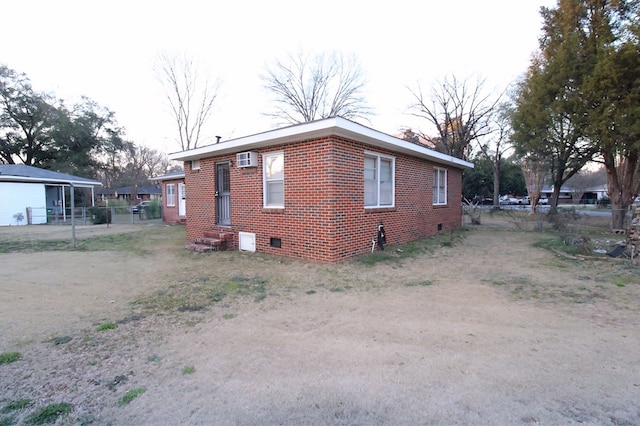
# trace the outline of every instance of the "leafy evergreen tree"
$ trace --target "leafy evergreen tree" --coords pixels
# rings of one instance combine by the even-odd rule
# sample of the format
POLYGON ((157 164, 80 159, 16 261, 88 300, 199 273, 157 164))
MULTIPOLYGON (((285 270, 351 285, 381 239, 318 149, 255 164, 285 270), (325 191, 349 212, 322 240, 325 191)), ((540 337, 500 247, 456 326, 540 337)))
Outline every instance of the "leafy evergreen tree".
POLYGON ((582 88, 585 80, 591 73, 595 65, 594 48, 589 44, 590 26, 587 4, 591 0, 560 0, 556 9, 542 7, 541 12, 544 20, 543 35, 540 41, 540 54, 533 60, 525 77, 518 87, 512 119, 514 145, 519 156, 533 155, 549 159, 551 178, 554 189, 551 201, 551 208, 555 213, 560 187, 594 157, 596 149, 584 133, 588 107, 582 88))
POLYGON ((516 147, 520 156, 532 155, 549 160, 554 191, 551 203, 554 212, 560 187, 590 160, 602 161, 606 168, 609 191, 613 209, 612 224, 613 228, 623 228, 626 210, 640 190, 640 3, 632 0, 559 0, 556 8, 541 8, 544 20, 543 35, 540 41, 540 53, 533 61, 524 80, 519 85, 512 122, 516 147))
POLYGON ((623 228, 627 210, 640 190, 640 32, 639 15, 640 5, 636 2, 603 2, 600 12, 598 33, 603 34, 598 41, 598 61, 592 76, 585 84, 585 91, 590 97, 591 108, 587 130, 597 148, 607 173, 608 192, 612 205, 612 228, 617 229, 623 228))
POLYGON ((69 110, 60 100, 48 94, 36 92, 25 74, 21 74, 0 64, 0 161, 9 164, 24 164, 92 178, 99 176, 100 170, 107 166, 109 155, 126 150, 132 143, 124 141, 124 131, 117 125, 114 113, 86 98, 69 110))

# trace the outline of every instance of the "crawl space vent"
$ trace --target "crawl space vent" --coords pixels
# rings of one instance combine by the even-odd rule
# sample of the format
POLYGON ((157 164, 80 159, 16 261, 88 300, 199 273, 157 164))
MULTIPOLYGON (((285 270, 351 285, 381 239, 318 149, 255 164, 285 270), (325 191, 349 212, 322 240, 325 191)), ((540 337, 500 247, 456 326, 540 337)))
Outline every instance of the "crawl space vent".
POLYGON ((281 248, 281 238, 277 238, 271 237, 270 240, 270 246, 273 247, 277 248, 281 248))

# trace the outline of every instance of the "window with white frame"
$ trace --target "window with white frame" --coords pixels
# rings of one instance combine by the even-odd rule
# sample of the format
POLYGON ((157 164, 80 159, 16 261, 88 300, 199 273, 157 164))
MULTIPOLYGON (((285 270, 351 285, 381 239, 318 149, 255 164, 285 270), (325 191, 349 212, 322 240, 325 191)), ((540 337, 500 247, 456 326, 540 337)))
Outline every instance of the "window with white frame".
POLYGON ((175 206, 175 201, 176 203, 175 196, 175 184, 167 184, 166 187, 166 205, 169 206, 175 206))
POLYGON ((264 207, 269 208, 284 208, 284 152, 267 153, 263 155, 263 191, 264 207))
POLYGON ((367 152, 364 158, 364 204, 366 208, 387 207, 394 207, 394 192, 395 158, 367 152))
POLYGON ((440 168, 434 168, 433 193, 433 205, 447 205, 447 170, 440 168))

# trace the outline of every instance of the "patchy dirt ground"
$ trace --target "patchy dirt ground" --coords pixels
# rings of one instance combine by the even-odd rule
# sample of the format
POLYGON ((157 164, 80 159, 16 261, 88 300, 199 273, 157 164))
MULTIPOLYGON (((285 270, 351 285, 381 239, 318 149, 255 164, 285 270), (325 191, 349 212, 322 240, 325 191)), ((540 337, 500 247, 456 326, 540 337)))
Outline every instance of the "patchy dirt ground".
MULTIPOLYGON (((79 250, 28 251, 0 254, 0 352, 21 352, 20 361, 0 365, 0 407, 23 398, 34 402, 29 408, 0 414, 0 421, 18 424, 38 408, 54 402, 70 402, 73 411, 57 421, 61 424, 230 424, 640 424, 640 277, 637 268, 622 262, 563 259, 531 244, 547 234, 498 230, 504 228, 484 225, 462 233, 462 237, 426 249, 412 258, 370 263, 356 261, 330 265, 233 252, 194 254, 182 249, 184 231, 177 227, 121 228, 132 234, 115 237, 111 244, 126 249, 108 250, 110 240, 90 241, 116 233, 96 227, 79 232, 79 250), (106 323, 116 327, 98 331, 106 323), (141 394, 128 402, 137 389, 141 394)), ((0 242, 16 239, 15 229, 0 229, 0 242)), ((19 235, 30 242, 54 237, 19 235)), ((40 232, 54 227, 35 227, 40 232)))

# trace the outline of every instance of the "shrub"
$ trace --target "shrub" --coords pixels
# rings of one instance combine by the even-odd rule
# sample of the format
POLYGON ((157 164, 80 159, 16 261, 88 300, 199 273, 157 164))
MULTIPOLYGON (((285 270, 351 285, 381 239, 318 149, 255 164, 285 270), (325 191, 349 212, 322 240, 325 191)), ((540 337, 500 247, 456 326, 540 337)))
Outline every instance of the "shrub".
POLYGON ((98 206, 89 208, 89 212, 91 216, 93 224, 101 224, 112 223, 111 210, 105 206, 98 206))
POLYGON ((160 202, 157 200, 152 200, 150 204, 144 209, 144 214, 146 219, 157 219, 162 217, 162 211, 160 202))

